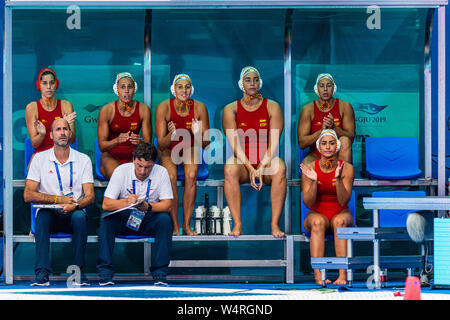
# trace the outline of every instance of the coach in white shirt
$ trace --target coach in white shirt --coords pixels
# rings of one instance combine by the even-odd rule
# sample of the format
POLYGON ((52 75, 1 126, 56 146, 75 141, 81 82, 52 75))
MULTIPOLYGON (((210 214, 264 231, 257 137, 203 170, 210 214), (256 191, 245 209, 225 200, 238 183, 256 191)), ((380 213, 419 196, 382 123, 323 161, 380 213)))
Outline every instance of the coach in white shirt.
POLYGON ((112 263, 112 259, 115 240, 115 235, 149 235, 155 238, 154 250, 155 254, 154 262, 151 267, 151 271, 155 284, 166 284, 166 278, 170 257, 170 252, 172 240, 172 223, 169 213, 173 196, 169 175, 165 168, 155 163, 157 154, 156 148, 151 143, 141 142, 135 149, 133 153, 133 162, 122 164, 114 170, 104 194, 103 207, 104 213, 101 219, 99 231, 99 258, 97 266, 100 279, 100 285, 114 285, 112 280, 114 273, 112 263), (141 213, 145 214, 137 231, 126 226, 132 210, 128 209, 108 215, 110 213, 136 203, 140 199, 147 199, 137 207, 141 213))
POLYGON ((87 279, 84 275, 83 269, 85 264, 85 252, 87 240, 87 234, 86 215, 83 209, 95 200, 94 191, 92 164, 88 156, 69 147, 69 141, 72 133, 68 122, 61 117, 52 122, 50 136, 54 142, 54 147, 45 151, 35 154, 30 166, 25 184, 24 195, 24 201, 40 204, 60 204, 61 210, 49 209, 38 209, 36 219, 35 235, 36 253, 35 273, 37 278, 30 285, 49 286, 49 275, 51 271, 49 256, 49 243, 50 233, 63 232, 72 234, 73 258, 73 264, 78 266, 81 271, 81 277, 79 285, 88 285, 87 279))

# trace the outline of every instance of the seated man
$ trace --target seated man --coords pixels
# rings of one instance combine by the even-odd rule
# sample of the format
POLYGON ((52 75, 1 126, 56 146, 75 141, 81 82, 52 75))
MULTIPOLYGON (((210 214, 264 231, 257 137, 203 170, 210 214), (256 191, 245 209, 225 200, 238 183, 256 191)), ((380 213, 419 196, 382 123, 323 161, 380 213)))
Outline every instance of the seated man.
POLYGON ((30 166, 25 184, 24 197, 25 202, 31 202, 39 204, 59 204, 62 209, 41 208, 37 210, 35 237, 36 250, 35 279, 30 285, 49 286, 50 263, 49 258, 49 243, 50 233, 63 232, 72 234, 73 258, 73 264, 80 268, 81 275, 79 285, 87 285, 88 281, 83 272, 87 239, 86 215, 83 209, 94 201, 94 183, 91 160, 88 156, 70 148, 69 143, 71 132, 69 124, 64 118, 57 118, 50 127, 50 137, 54 143, 54 147, 45 151, 36 154, 30 166))
POLYGON ((333 129, 338 135, 341 145, 341 150, 339 151, 338 158, 347 162, 352 163, 352 144, 355 134, 355 121, 354 112, 351 104, 347 102, 334 97, 337 87, 331 74, 319 74, 314 89, 319 98, 317 101, 313 101, 303 107, 299 117, 297 130, 298 136, 298 143, 301 149, 309 147, 311 152, 303 159, 302 163, 309 164, 321 158, 320 153, 315 146, 316 141, 324 129, 333 129))
POLYGON ((224 190, 227 203, 234 221, 233 231, 228 235, 237 236, 242 235, 242 226, 240 210, 241 200, 240 184, 250 182, 252 187, 257 191, 261 190, 263 182, 268 185, 277 186, 271 189, 272 215, 271 230, 273 237, 283 237, 285 233, 280 230, 278 223, 283 209, 286 193, 287 184, 286 177, 286 167, 284 161, 275 155, 278 149, 280 139, 284 124, 283 114, 277 102, 264 98, 258 92, 262 85, 262 80, 258 71, 253 67, 247 67, 242 70, 238 84, 243 93, 242 98, 227 105, 223 111, 222 126, 233 151, 233 155, 227 161, 224 168, 224 190))
POLYGON ((115 169, 106 189, 102 207, 105 212, 101 217, 99 232, 99 255, 97 267, 100 278, 100 285, 113 285, 113 270, 112 259, 116 235, 148 235, 155 238, 154 250, 155 254, 155 260, 151 267, 151 271, 155 284, 165 284, 168 267, 170 260, 169 256, 172 242, 172 222, 168 213, 173 197, 169 176, 165 168, 155 163, 157 154, 156 149, 150 142, 140 142, 133 151, 133 162, 123 164, 115 169), (136 204, 134 208, 112 213, 117 210, 127 207, 136 204))

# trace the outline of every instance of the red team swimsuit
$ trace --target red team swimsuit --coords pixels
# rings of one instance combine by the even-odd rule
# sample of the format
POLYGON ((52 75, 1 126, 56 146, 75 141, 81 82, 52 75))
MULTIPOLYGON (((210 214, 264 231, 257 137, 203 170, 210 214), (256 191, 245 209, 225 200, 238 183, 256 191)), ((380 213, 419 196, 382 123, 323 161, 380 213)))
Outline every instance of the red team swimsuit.
MULTIPOLYGON (((342 129, 342 118, 339 111, 339 99, 336 98, 335 103, 333 107, 330 111, 326 112, 324 112, 320 111, 316 103, 316 101, 312 102, 314 103, 314 118, 311 127, 311 132, 309 133, 313 133, 319 130, 322 130, 323 118, 327 116, 330 112, 331 113, 334 119, 334 123, 336 127, 338 127, 342 129)), ((310 146, 310 150, 316 154, 319 159, 321 156, 320 152, 317 149, 315 144, 314 144, 310 146)))
MULTIPOLYGON (((118 103, 119 102, 115 101, 115 112, 114 117, 109 129, 109 133, 108 140, 112 140, 118 137, 121 133, 125 133, 130 131, 136 134, 139 134, 141 127, 141 122, 139 110, 139 103, 140 102, 136 101, 136 105, 134 113, 130 117, 125 117, 120 114, 118 107, 118 103)), ((133 153, 135 146, 129 141, 121 143, 116 146, 107 152, 121 164, 123 164, 132 161, 133 153)))
POLYGON ((46 134, 40 146, 36 149, 36 153, 44 151, 52 148, 54 144, 52 139, 50 137, 51 125, 54 120, 63 117, 62 112, 61 104, 61 100, 57 100, 56 108, 52 111, 48 111, 44 109, 40 101, 40 100, 36 101, 38 110, 38 120, 42 122, 46 129, 46 134))
MULTIPOLYGON (((324 215, 328 218, 329 222, 337 214, 348 208, 348 203, 344 206, 340 205, 337 199, 336 188, 336 184, 335 173, 336 169, 328 173, 324 173, 321 169, 319 163, 320 160, 316 160, 314 163, 317 176, 317 192, 316 201, 311 210, 315 211, 324 215)), ((343 160, 339 160, 339 165, 342 164, 343 160)))
POLYGON ((268 137, 270 130, 270 121, 267 108, 267 98, 264 98, 262 103, 258 109, 252 112, 247 111, 242 105, 240 100, 237 100, 237 113, 236 117, 238 133, 241 146, 252 165, 256 169, 267 150, 269 141, 268 137), (251 130, 256 133, 256 137, 251 131, 248 136, 245 135, 248 130, 251 130))
MULTIPOLYGON (((194 136, 191 129, 194 117, 194 100, 190 99, 191 103, 190 105, 189 114, 185 116, 181 116, 176 112, 174 104, 174 99, 170 99, 170 119, 175 125, 176 129, 185 129, 189 131, 191 137, 190 142, 186 141, 186 143, 181 137, 180 141, 171 141, 170 150, 171 150, 181 142, 184 148, 189 146, 193 147, 194 143, 194 136)), ((179 154, 182 155, 182 150, 179 154)))

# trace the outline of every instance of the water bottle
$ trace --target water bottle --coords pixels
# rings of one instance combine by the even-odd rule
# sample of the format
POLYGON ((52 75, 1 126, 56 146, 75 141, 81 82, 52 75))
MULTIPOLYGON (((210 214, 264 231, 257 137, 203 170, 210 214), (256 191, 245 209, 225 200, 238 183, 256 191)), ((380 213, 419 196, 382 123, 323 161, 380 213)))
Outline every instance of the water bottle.
POLYGON ((216 235, 221 234, 222 234, 222 217, 220 208, 219 208, 215 205, 211 207, 210 210, 212 217, 211 222, 211 226, 212 234, 216 235))
POLYGON ((194 231, 198 234, 200 235, 205 233, 205 228, 204 221, 205 223, 204 217, 205 219, 206 210, 204 206, 200 206, 196 208, 194 217, 195 225, 194 231))
POLYGON ((210 235, 211 233, 211 225, 210 220, 211 222, 211 217, 209 208, 209 197, 207 193, 205 193, 205 201, 204 206, 206 210, 205 219, 206 228, 205 233, 206 235, 210 235))
POLYGON ((232 218, 231 213, 228 206, 227 207, 223 209, 223 223, 222 234, 224 235, 228 235, 232 230, 232 218))

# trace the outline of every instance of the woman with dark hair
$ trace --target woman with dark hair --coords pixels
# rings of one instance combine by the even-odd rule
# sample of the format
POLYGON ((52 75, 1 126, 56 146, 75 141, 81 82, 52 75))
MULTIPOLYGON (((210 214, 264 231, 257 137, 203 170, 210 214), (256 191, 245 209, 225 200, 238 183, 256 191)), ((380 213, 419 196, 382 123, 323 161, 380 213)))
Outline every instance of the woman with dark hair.
MULTIPOLYGON (((347 204, 351 198, 354 175, 354 168, 351 164, 342 160, 338 160, 337 155, 340 148, 340 142, 334 130, 330 129, 324 129, 316 142, 316 146, 322 157, 310 165, 300 164, 302 172, 302 182, 303 201, 306 206, 311 209, 308 213, 303 223, 305 230, 311 235, 310 242, 310 247, 311 257, 323 257, 325 249, 325 235, 329 233, 334 234, 335 251, 337 257, 347 257, 347 251, 346 240, 337 238, 337 228, 354 226, 353 216, 347 204)), ((342 285, 347 283, 347 277, 346 270, 339 270, 339 278, 333 283, 337 285, 342 285)), ((320 270, 314 269, 315 282, 322 285, 320 270)), ((326 280, 325 284, 330 283, 332 281, 326 280)))
POLYGON ((36 83, 37 88, 41 93, 41 98, 28 104, 25 110, 25 117, 28 133, 30 137, 33 148, 38 152, 44 151, 53 147, 53 142, 50 136, 50 127, 53 121, 58 118, 64 118, 69 124, 72 134, 69 143, 74 143, 75 139, 75 131, 74 120, 76 116, 72 105, 69 101, 56 99, 55 94, 59 84, 55 71, 50 68, 44 68, 39 73, 36 83))

